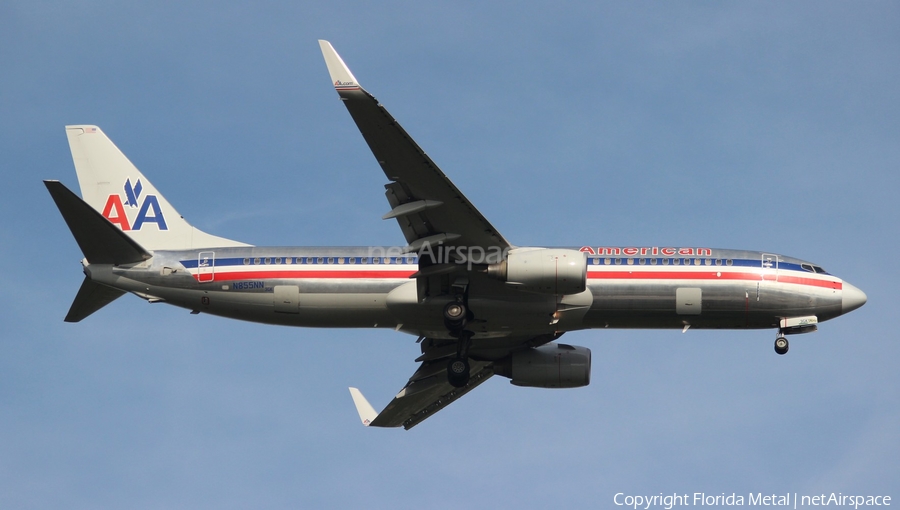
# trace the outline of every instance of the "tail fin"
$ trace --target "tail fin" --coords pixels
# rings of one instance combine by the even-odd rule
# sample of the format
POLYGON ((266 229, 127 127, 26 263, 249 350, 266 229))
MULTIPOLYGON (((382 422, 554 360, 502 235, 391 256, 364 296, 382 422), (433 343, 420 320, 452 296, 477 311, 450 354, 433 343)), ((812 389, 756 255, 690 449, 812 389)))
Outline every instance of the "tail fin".
POLYGON ((67 135, 83 198, 89 205, 140 245, 150 250, 177 250, 249 245, 202 232, 189 224, 97 126, 86 125, 66 126, 67 135))

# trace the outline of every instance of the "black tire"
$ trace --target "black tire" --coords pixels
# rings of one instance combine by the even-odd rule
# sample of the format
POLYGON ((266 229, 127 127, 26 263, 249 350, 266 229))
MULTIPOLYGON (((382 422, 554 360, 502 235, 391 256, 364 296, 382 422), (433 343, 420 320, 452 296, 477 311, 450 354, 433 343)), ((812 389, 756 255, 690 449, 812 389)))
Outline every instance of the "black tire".
POLYGON ((447 328, 452 331, 456 330, 460 330, 465 326, 467 317, 467 311, 464 304, 456 302, 452 302, 445 306, 443 314, 447 328))
POLYGON ((783 355, 787 353, 789 349, 789 341, 784 337, 783 336, 776 338, 774 349, 776 353, 780 355, 783 355))
POLYGON ((453 358, 448 362, 447 371, 448 382, 453 386, 458 388, 464 386, 468 383, 470 368, 467 360, 463 358, 453 358))
POLYGON ((444 309, 444 316, 447 320, 452 321, 458 321, 464 319, 466 315, 466 307, 461 303, 453 302, 446 305, 444 309))

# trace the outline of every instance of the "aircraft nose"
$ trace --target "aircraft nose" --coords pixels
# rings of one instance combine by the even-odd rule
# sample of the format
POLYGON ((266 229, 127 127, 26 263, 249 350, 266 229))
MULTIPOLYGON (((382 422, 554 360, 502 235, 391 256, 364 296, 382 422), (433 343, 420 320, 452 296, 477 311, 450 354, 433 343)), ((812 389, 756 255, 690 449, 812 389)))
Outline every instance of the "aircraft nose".
POLYGON ((847 313, 864 305, 867 301, 867 297, 865 293, 858 288, 844 281, 842 287, 842 313, 847 313))

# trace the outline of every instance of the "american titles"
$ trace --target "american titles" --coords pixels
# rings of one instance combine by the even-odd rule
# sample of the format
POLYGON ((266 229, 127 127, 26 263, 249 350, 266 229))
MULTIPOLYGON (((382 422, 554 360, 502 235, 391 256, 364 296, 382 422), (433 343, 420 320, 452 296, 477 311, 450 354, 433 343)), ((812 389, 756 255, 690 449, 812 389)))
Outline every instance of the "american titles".
POLYGON ((694 248, 682 247, 683 248, 670 247, 596 247, 584 246, 579 250, 590 255, 609 256, 618 256, 622 255, 627 256, 712 256, 712 250, 708 248, 694 248))

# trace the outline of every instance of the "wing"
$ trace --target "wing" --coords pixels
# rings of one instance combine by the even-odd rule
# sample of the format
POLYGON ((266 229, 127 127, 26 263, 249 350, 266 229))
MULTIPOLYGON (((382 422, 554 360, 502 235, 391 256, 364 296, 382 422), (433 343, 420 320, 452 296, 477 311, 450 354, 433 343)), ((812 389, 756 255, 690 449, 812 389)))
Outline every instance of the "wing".
MULTIPOLYGON (((350 388, 350 392, 362 423, 367 426, 384 427, 403 427, 408 430, 436 413, 478 386, 495 374, 495 365, 494 361, 469 359, 470 373, 469 381, 465 386, 457 388, 449 384, 447 377, 447 363, 456 353, 455 341, 425 338, 420 343, 423 353, 417 360, 422 363, 403 388, 381 412, 377 413, 357 388, 350 388)), ((499 340, 490 351, 491 359, 504 359, 513 351, 540 346, 559 338, 562 333, 515 337, 499 340)), ((482 350, 481 354, 488 352, 482 350)))
POLYGON ((460 388, 452 387, 447 380, 447 357, 435 360, 425 360, 404 387, 384 409, 377 414, 359 390, 355 388, 349 388, 363 425, 378 427, 403 427, 408 430, 464 395, 491 377, 493 373, 491 362, 470 360, 470 378, 468 384, 460 388))
POLYGON ((436 244, 455 246, 478 247, 486 251, 495 248, 503 249, 511 246, 506 240, 456 187, 376 99, 362 88, 328 41, 319 40, 320 46, 333 83, 390 183, 386 185, 386 194, 392 210, 383 216, 384 219, 396 218, 408 243, 407 251, 417 251, 425 245, 436 244))

